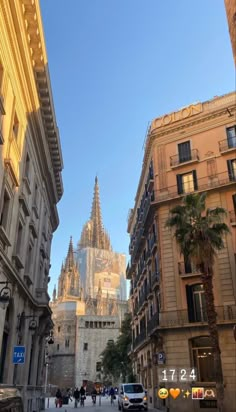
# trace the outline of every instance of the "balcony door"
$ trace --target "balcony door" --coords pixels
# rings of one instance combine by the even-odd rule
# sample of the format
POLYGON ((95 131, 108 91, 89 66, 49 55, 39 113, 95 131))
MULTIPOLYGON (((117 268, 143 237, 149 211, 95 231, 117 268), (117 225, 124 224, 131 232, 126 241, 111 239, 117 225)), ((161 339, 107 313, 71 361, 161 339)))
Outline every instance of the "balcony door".
POLYGON ((236 147, 236 126, 234 126, 227 129, 227 135, 228 147, 231 148, 236 147))
POLYGON ((189 321, 192 322, 203 322, 207 321, 206 310, 206 304, 205 295, 202 284, 197 284, 193 285, 187 285, 186 288, 187 301, 188 307, 188 311, 189 321))
POLYGON ((190 141, 185 142, 180 144, 178 144, 178 146, 179 161, 180 163, 185 162, 191 160, 191 154, 190 141))

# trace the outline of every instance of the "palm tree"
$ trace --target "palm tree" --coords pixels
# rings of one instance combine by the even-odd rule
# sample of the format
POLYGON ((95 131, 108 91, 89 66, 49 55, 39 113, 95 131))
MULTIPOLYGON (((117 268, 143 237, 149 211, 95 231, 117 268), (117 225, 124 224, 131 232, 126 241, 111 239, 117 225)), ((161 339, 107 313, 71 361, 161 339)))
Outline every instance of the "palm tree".
POLYGON ((215 369, 218 406, 219 412, 223 411, 224 388, 223 381, 223 375, 221 361, 218 331, 217 326, 217 316, 214 303, 213 284, 213 269, 214 259, 217 251, 224 248, 224 243, 223 236, 229 232, 229 228, 222 220, 226 214, 226 210, 220 207, 216 207, 213 209, 206 209, 206 193, 194 193, 185 196, 181 205, 175 206, 170 212, 170 216, 166 222, 166 226, 170 228, 175 228, 174 235, 179 246, 181 254, 184 256, 185 261, 192 261, 200 272, 206 300, 206 312, 210 338, 212 342, 215 369))

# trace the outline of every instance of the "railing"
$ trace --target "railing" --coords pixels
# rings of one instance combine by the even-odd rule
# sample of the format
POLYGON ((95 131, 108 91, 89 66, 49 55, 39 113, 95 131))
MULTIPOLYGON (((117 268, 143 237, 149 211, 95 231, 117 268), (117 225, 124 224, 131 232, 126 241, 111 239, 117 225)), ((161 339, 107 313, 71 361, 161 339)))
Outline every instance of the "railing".
MULTIPOLYGON (((207 319, 206 312, 202 310, 201 312, 195 313, 188 312, 187 308, 186 310, 182 310, 163 312, 159 313, 159 327, 186 326, 195 323, 207 323, 207 319)), ((227 321, 236 321, 236 305, 232 305, 230 306, 226 306, 216 307, 217 319, 217 323, 227 321)))
POLYGON ((233 209, 233 211, 229 211, 230 222, 233 224, 235 224, 236 222, 236 213, 233 209))
POLYGON ((199 156, 198 151, 197 149, 193 149, 191 150, 183 156, 183 155, 181 156, 178 154, 170 157, 170 166, 173 167, 178 165, 181 164, 192 161, 197 161, 199 160, 199 156))
MULTIPOLYGON (((198 179, 197 180, 198 189, 188 193, 192 193, 200 191, 200 192, 218 188, 219 187, 224 186, 228 184, 233 184, 236 180, 236 176, 229 176, 228 172, 222 172, 224 173, 217 174, 212 178, 208 177, 208 176, 198 179)), ((176 198, 187 194, 187 193, 181 194, 179 194, 177 189, 177 185, 174 185, 160 190, 156 190, 155 193, 155 199, 153 203, 153 204, 157 204, 159 203, 167 200, 176 198)))
POLYGON ((233 148, 236 148, 236 136, 217 142, 219 143, 219 148, 220 152, 223 152, 229 150, 233 148))
POLYGON ((200 272, 193 263, 185 262, 178 262, 178 271, 180 275, 191 274, 196 273, 200 273, 200 272))
POLYGON ((148 322, 147 326, 147 330, 148 334, 150 334, 155 330, 156 330, 159 325, 159 314, 157 311, 148 322))
POLYGON ((145 341, 147 337, 146 329, 145 331, 144 329, 135 339, 133 345, 134 349, 135 348, 145 341))
POLYGON ((154 272, 153 274, 152 272, 151 279, 151 285, 153 288, 153 285, 160 281, 160 272, 154 272))

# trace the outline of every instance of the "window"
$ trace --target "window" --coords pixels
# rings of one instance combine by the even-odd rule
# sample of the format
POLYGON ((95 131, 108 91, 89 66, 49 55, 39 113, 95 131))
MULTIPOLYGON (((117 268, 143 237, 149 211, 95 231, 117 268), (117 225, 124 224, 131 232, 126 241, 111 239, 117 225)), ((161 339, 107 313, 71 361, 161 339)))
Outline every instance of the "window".
POLYGON ((97 362, 96 365, 96 372, 100 372, 101 370, 101 362, 97 362))
POLYGON ((229 159, 231 160, 227 160, 227 165, 228 169, 229 179, 231 181, 235 181, 236 179, 236 159, 229 159))
POLYGON ((69 347, 69 343, 70 343, 69 339, 65 339, 65 347, 69 347))
POLYGON ((198 189, 197 184, 197 177, 196 172, 194 169, 193 171, 183 174, 175 176, 177 177, 177 182, 178 194, 188 193, 198 189))
POLYGON ((57 344, 57 351, 59 351, 60 346, 61 345, 57 344))
POLYGON ((21 251, 23 236, 23 226, 21 222, 19 222, 18 229, 17 237, 16 248, 16 254, 20 256, 21 256, 21 251))
POLYGON ((60 329, 61 329, 59 325, 58 327, 58 333, 60 333, 60 329))
POLYGON ((233 194, 232 197, 234 209, 235 213, 236 211, 236 194, 233 194))
POLYGON ((207 321, 206 309, 206 305, 204 289, 202 284, 197 284, 193 285, 187 285, 186 288, 187 301, 188 309, 188 313, 189 321, 192 322, 203 322, 207 321))
POLYGON ((83 346, 83 350, 86 351, 88 350, 88 343, 85 342, 83 346))
POLYGON ((67 328, 67 332, 70 333, 71 333, 71 328, 70 324, 67 328))
POLYGON ((33 249, 31 243, 28 248, 27 258, 26 267, 26 274, 30 274, 31 269, 32 259, 33 249))
POLYGON ((180 163, 185 162, 191 160, 191 154, 190 141, 185 142, 180 144, 178 144, 178 146, 179 161, 180 163))
POLYGON ((13 124, 13 133, 16 139, 17 139, 19 128, 19 121, 17 116, 15 112, 13 124))
POLYGON ((88 328, 89 328, 89 322, 87 320, 85 323, 85 327, 88 328))
POLYGON ((197 370, 198 376, 198 380, 202 382, 214 382, 215 380, 214 370, 215 370, 214 364, 213 351, 212 345, 209 337, 199 337, 192 339, 192 350, 194 366, 197 370))
POLYGON ((25 176, 29 181, 30 171, 30 159, 28 154, 26 155, 25 168, 25 176))
POLYGON ((4 194, 2 210, 0 218, 0 225, 3 226, 4 229, 7 230, 8 217, 10 208, 10 197, 6 189, 4 192, 4 194))
POLYGON ((231 148, 236 147, 236 126, 232 126, 234 127, 227 128, 226 132, 227 134, 228 147, 231 148))

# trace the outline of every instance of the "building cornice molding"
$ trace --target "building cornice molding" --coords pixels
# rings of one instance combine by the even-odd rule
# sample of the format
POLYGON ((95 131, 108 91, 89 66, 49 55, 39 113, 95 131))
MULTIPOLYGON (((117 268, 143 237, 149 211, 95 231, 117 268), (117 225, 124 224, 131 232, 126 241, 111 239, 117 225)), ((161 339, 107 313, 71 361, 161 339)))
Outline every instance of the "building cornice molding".
POLYGON ((53 167, 54 176, 56 183, 56 187, 59 201, 63 193, 63 189, 61 175, 63 164, 59 133, 57 125, 50 80, 47 56, 42 23, 40 8, 38 0, 20 0, 25 24, 25 34, 28 41, 28 45, 29 53, 37 87, 42 119, 46 136, 53 167))

